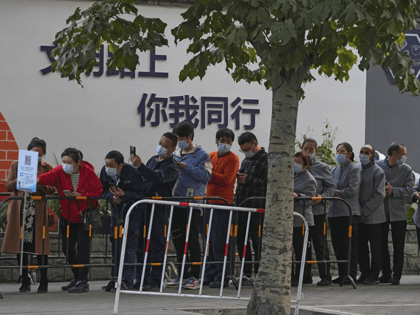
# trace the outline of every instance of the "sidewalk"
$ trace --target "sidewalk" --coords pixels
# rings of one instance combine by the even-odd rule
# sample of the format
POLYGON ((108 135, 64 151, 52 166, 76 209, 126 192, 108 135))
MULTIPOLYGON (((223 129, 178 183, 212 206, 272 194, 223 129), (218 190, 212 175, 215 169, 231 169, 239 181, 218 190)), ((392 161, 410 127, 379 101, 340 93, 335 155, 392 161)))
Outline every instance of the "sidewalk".
MULTIPOLYGON (((386 284, 372 286, 360 285, 355 290, 350 286, 343 286, 317 287, 316 284, 303 286, 304 297, 301 303, 300 315, 313 314, 336 314, 345 315, 378 314, 384 315, 389 314, 407 315, 420 314, 420 303, 419 299, 420 287, 420 276, 403 276, 401 284, 397 286, 386 284)), ((105 315, 113 313, 115 293, 101 291, 101 286, 106 285, 107 281, 90 281, 90 293, 80 294, 71 294, 60 290, 61 286, 68 283, 60 282, 50 283, 48 294, 36 294, 38 284, 32 287, 32 293, 18 293, 19 284, 11 283, 0 283, 0 290, 4 297, 0 301, 0 314, 92 314, 105 315)), ((248 302, 243 300, 212 299, 145 295, 121 294, 119 310, 119 314, 147 314, 154 315, 159 314, 178 315, 209 314, 228 314, 228 312, 218 312, 222 309, 230 309, 229 314, 238 314, 239 309, 245 309, 248 302), (214 312, 203 312, 211 308, 214 312)), ((225 288, 225 295, 234 295, 238 292, 233 287, 225 288)), ((242 290, 242 297, 249 297, 252 289, 245 286, 242 290)), ((218 290, 205 288, 202 294, 217 294, 218 290)), ((292 289, 292 299, 296 298, 296 288, 292 289)), ((166 292, 176 293, 176 289, 166 289, 166 292)), ((193 290, 186 293, 198 293, 198 290, 193 290)), ((314 283, 318 280, 314 278, 314 283)))

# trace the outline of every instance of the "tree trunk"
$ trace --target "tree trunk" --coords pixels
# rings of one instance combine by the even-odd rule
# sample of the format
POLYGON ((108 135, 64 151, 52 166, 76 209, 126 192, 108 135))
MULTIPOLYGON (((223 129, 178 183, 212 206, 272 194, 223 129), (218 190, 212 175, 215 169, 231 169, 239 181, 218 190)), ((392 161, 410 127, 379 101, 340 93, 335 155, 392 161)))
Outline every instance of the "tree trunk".
POLYGON ((286 78, 279 75, 272 83, 272 114, 270 138, 268 154, 268 181, 265 218, 264 223, 261 260, 255 286, 247 310, 248 314, 285 314, 290 315, 292 244, 293 209, 294 162, 297 116, 302 76, 294 72, 286 78))

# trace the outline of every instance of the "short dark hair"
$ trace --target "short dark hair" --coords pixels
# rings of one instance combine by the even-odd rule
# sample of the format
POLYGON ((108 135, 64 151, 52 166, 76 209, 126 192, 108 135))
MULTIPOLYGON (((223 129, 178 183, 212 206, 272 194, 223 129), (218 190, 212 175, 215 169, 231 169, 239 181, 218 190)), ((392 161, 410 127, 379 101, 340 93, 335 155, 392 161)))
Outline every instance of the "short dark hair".
POLYGON ((219 129, 216 134, 216 139, 219 140, 224 137, 230 138, 233 142, 235 138, 235 135, 231 129, 225 128, 221 128, 223 129, 219 129))
POLYGON ((242 145, 248 142, 256 141, 258 144, 258 141, 256 137, 253 133, 249 132, 243 132, 238 138, 238 144, 241 145, 242 145))
POLYGON ((65 157, 63 156, 68 156, 72 158, 76 163, 82 160, 81 152, 75 148, 66 148, 61 155, 61 158, 65 157))
POLYGON ((317 151, 318 148, 317 141, 314 139, 310 137, 309 137, 305 139, 304 140, 302 144, 302 149, 306 143, 311 142, 313 143, 317 151))
POLYGON ((46 142, 43 140, 36 137, 34 137, 29 144, 27 148, 28 151, 35 147, 41 147, 43 151, 45 155, 46 153, 46 142))
POLYGON ((355 157, 352 146, 350 144, 346 142, 343 142, 341 143, 336 146, 336 150, 339 148, 337 147, 344 146, 346 148, 347 152, 351 152, 352 153, 350 157, 350 159, 353 163, 354 159, 354 155, 355 157))
POLYGON ((190 135, 192 135, 192 139, 190 140, 193 140, 194 136, 194 128, 192 124, 186 121, 184 121, 179 123, 174 127, 172 132, 176 135, 180 137, 187 137, 190 135))
POLYGON ((114 150, 112 150, 106 155, 105 159, 114 159, 115 161, 118 165, 122 163, 124 163, 124 158, 123 154, 118 151, 114 150))
POLYGON ((175 134, 171 132, 168 132, 164 133, 162 137, 165 137, 172 141, 173 147, 176 147, 177 145, 178 140, 176 134, 175 134))
POLYGON ((392 142, 387 151, 388 156, 391 156, 392 154, 392 152, 397 151, 402 147, 405 147, 405 145, 401 143, 397 142, 392 142))
POLYGON ((302 151, 298 151, 300 152, 295 153, 294 157, 296 158, 301 157, 303 162, 303 165, 309 167, 310 165, 310 159, 309 155, 302 151))

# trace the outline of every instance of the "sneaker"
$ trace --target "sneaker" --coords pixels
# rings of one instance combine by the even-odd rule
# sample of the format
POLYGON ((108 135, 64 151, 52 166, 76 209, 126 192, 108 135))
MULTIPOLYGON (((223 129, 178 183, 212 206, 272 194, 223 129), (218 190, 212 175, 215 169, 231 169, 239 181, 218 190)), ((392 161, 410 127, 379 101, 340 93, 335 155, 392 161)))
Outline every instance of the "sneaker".
POLYGON ((391 283, 393 285, 398 285, 400 284, 400 280, 398 278, 394 277, 393 277, 389 279, 389 283, 391 283))
MULTIPOLYGON (((254 284, 254 280, 252 276, 253 275, 246 275, 244 274, 242 278, 242 286, 253 286, 254 284)), ((240 278, 237 279, 239 285, 240 278)))
POLYGON ((68 290, 76 285, 78 281, 74 279, 68 284, 69 285, 63 286, 60 288, 64 291, 68 291, 68 290))
MULTIPOLYGON (((220 280, 216 280, 214 281, 209 283, 209 287, 212 288, 221 288, 222 283, 221 282, 220 280)), ((229 286, 229 281, 225 279, 225 281, 223 287, 225 288, 229 286)))
POLYGON ((338 277, 333 280, 332 279, 332 283, 336 284, 340 284, 343 278, 343 276, 340 276, 338 277))
MULTIPOLYGON (((178 276, 173 282, 168 282, 166 283, 166 287, 179 287, 180 279, 178 276)), ((182 282, 182 286, 184 286, 187 282, 188 281, 184 279, 182 282)))
POLYGON ((199 281, 194 277, 189 277, 184 287, 186 289, 190 289, 194 290, 199 289, 200 285, 199 281))
POLYGON ((318 286, 330 286, 332 283, 332 281, 328 279, 324 278, 325 279, 320 279, 322 280, 318 282, 317 285, 318 286))
POLYGON ((362 283, 365 285, 375 285, 379 284, 379 280, 377 279, 372 279, 368 278, 362 283))
POLYGON ((84 282, 80 280, 75 285, 68 290, 69 293, 78 293, 89 292, 89 284, 86 282, 84 282))

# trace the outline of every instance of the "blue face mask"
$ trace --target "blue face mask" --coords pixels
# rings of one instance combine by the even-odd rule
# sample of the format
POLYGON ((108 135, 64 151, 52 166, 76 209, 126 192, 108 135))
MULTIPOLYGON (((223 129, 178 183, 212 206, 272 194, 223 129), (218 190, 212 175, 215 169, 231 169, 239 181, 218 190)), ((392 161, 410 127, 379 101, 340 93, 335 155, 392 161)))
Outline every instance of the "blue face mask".
POLYGON ((302 172, 303 171, 302 169, 302 165, 300 164, 294 163, 294 172, 297 174, 302 172))
POLYGON ((117 169, 115 168, 110 168, 106 167, 106 171, 107 175, 111 177, 115 177, 117 174, 117 169))
POLYGON ((63 169, 64 172, 70 175, 71 174, 74 172, 74 169, 72 164, 67 164, 63 163, 62 165, 63 169))
POLYGON ((359 155, 359 159, 362 165, 367 165, 370 161, 370 157, 369 155, 361 154, 359 155))
POLYGON ((156 151, 157 149, 157 155, 158 153, 159 157, 166 157, 167 155, 167 149, 159 145, 158 144, 156 151))
POLYGON ((188 148, 189 145, 186 140, 181 140, 180 142, 179 140, 177 146, 181 149, 183 150, 187 148, 188 148))
POLYGON ((344 164, 347 160, 346 155, 344 154, 336 154, 335 158, 338 163, 340 164, 344 164))
POLYGON ((231 145, 224 143, 219 143, 218 146, 218 151, 221 153, 226 153, 230 151, 231 145))

